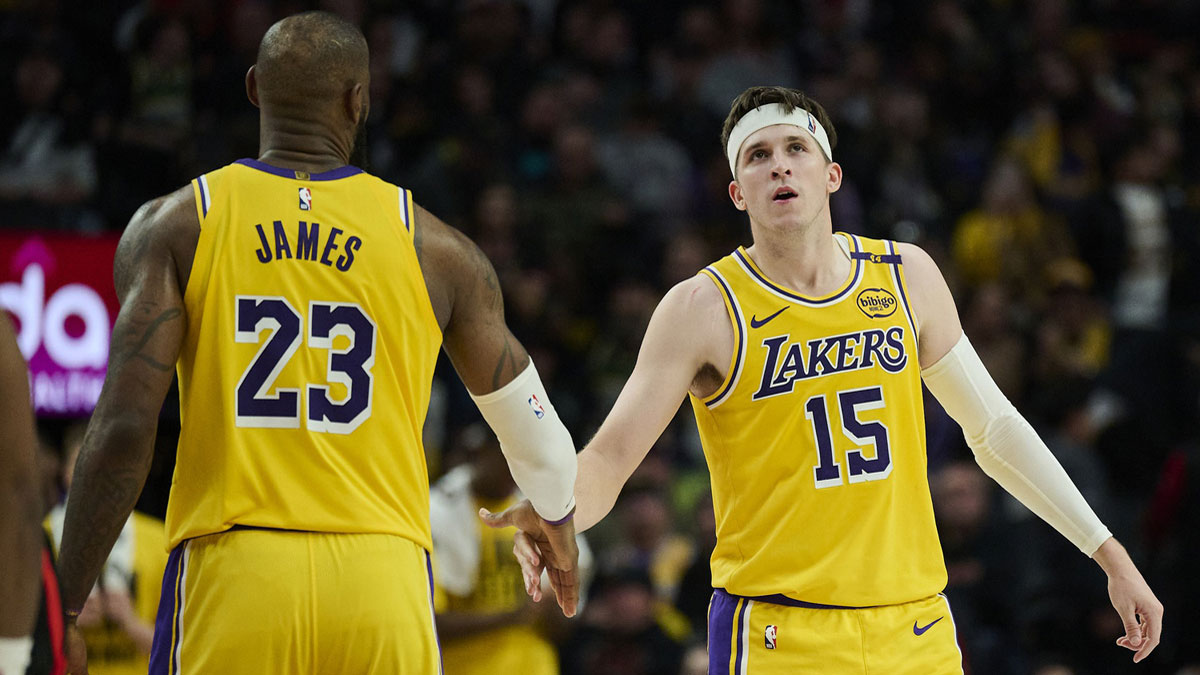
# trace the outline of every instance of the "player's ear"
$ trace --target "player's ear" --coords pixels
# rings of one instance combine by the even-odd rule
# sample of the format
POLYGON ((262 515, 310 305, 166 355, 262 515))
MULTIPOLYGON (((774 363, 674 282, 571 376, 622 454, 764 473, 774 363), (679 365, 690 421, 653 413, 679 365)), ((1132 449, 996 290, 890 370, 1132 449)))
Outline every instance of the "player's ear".
POLYGON ((730 198, 737 210, 746 211, 746 203, 744 195, 739 183, 735 180, 730 181, 728 189, 730 198))
POLYGON ((251 65, 245 77, 246 91, 249 101, 256 107, 261 107, 259 101, 257 88, 256 65, 251 65))
POLYGON ((346 93, 345 103, 346 113, 351 123, 356 127, 368 113, 368 89, 361 83, 355 83, 346 93))
POLYGON ((839 190, 842 182, 843 174, 840 164, 834 162, 830 162, 827 168, 827 191, 831 194, 839 190))

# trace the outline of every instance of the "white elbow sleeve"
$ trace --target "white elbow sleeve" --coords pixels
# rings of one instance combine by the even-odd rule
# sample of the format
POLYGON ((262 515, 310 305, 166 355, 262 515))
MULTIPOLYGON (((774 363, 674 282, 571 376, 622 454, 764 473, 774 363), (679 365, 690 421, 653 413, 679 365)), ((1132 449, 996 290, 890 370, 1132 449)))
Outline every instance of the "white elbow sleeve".
POLYGON ((998 388, 964 334, 952 349, 939 361, 921 372, 924 382, 952 418, 960 424, 980 467, 1006 490, 1090 557, 1111 534, 1089 506, 1057 460, 1037 434, 998 388))
POLYGON ((498 439, 515 482, 543 518, 553 523, 569 516, 574 508, 574 487, 577 469, 575 448, 569 433, 559 418, 531 361, 528 367, 513 380, 499 390, 472 398, 498 439))

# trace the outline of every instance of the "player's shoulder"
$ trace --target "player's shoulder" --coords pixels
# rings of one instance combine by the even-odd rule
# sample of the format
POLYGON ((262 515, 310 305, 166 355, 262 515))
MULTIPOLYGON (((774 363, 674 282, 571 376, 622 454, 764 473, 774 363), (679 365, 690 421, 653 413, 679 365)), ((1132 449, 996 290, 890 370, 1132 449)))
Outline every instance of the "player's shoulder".
POLYGON ((196 198, 191 185, 185 185, 174 191, 153 199, 143 204, 133 215, 121 236, 121 246, 136 245, 136 249, 154 243, 170 244, 190 229, 199 229, 199 218, 196 214, 196 198))
POLYGON ((137 234, 144 230, 160 230, 199 224, 195 209, 196 200, 193 187, 189 184, 145 202, 133 215, 126 229, 126 234, 137 234))
POLYGON ((901 260, 908 285, 919 288, 942 280, 942 275, 938 266, 930 254, 917 244, 905 242, 895 242, 895 249, 901 260))
POLYGON ((159 244, 173 251, 181 244, 185 244, 192 249, 200 227, 199 217, 196 212, 196 198, 192 186, 188 184, 167 194, 152 199, 143 204, 133 215, 122 236, 122 243, 127 242, 140 245, 159 244))
POLYGON ((706 275, 698 274, 676 284, 664 295, 655 312, 656 317, 660 322, 664 322, 675 330, 684 330, 706 334, 728 323, 726 307, 724 297, 714 281, 706 275))
POLYGON ((697 274, 674 285, 664 296, 661 304, 667 304, 671 307, 686 311, 693 312, 720 310, 724 310, 724 300, 721 292, 713 279, 703 274, 697 274))
POLYGON ((140 263, 157 256, 168 256, 175 261, 177 266, 190 268, 191 257, 194 253, 200 227, 193 187, 189 184, 169 193, 147 201, 134 213, 122 234, 114 262, 114 270, 118 291, 132 281, 131 274, 140 263))

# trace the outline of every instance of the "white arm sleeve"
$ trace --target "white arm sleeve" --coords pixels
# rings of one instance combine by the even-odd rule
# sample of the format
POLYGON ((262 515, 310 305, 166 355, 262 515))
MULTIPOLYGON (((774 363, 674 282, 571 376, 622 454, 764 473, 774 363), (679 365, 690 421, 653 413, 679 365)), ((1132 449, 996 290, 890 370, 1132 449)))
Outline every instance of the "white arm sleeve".
POLYGON ((472 398, 499 440, 513 478, 522 492, 528 497, 537 513, 547 521, 558 522, 570 516, 575 506, 574 490, 577 468, 575 448, 569 433, 559 418, 531 361, 528 367, 508 384, 496 391, 472 398))
POLYGON ((1086 502, 1058 461, 1037 434, 999 389, 964 334, 956 344, 944 357, 921 373, 926 385, 954 420, 959 423, 980 467, 1007 491, 1090 557, 1111 534, 1086 502))

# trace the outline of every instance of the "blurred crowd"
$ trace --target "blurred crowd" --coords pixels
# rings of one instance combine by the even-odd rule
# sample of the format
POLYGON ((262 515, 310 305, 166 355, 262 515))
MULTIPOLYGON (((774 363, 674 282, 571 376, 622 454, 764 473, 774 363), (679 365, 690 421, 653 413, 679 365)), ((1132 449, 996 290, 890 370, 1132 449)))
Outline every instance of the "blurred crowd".
MULTIPOLYGON (((1200 4, 1186 0, 733 0, 706 2, 618 0, 324 0, 165 0, 71 3, 53 0, 5 0, 0 12, 0 228, 119 231, 142 202, 236 158, 257 156, 257 112, 245 99, 243 78, 266 28, 283 15, 318 6, 359 22, 370 43, 372 76, 367 170, 412 190, 418 202, 478 241, 501 275, 510 325, 532 354, 561 415, 580 446, 595 432, 632 368, 648 317, 665 290, 749 239, 748 225, 727 199, 728 169, 718 135, 731 101, 746 85, 773 84, 800 87, 825 105, 837 127, 844 184, 832 199, 834 229, 919 243, 937 259, 954 293, 966 332, 1004 391, 1034 424, 1102 518, 1138 561, 1166 608, 1164 644, 1136 673, 1200 673, 1200 584, 1191 564, 1200 557, 1200 100, 1200 4)), ((948 592, 970 674, 1134 673, 1114 640, 1122 631, 1097 566, 996 487, 975 466, 959 430, 927 396, 930 480, 949 574, 948 592)), ((595 554, 595 581, 581 619, 546 631, 565 673, 701 673, 713 527, 704 463, 686 405, 627 487, 611 517, 587 535, 595 554)), ((434 480, 476 453, 461 442, 479 415, 445 363, 435 381, 426 437, 434 480)), ((170 403, 162 454, 141 507, 159 511, 170 477, 170 403)))

